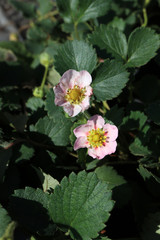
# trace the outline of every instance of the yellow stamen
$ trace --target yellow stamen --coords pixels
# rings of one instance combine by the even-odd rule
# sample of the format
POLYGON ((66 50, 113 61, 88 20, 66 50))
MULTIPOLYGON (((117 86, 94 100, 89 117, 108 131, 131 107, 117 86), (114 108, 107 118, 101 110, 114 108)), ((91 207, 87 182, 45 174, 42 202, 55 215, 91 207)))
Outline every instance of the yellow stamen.
POLYGON ((104 129, 99 129, 99 128, 97 129, 93 129, 90 131, 89 132, 87 139, 90 145, 90 146, 95 148, 100 147, 106 142, 107 136, 104 135, 106 135, 104 131, 102 130, 104 129))
POLYGON ((85 96, 86 89, 84 88, 80 88, 79 86, 75 85, 74 88, 70 89, 67 90, 67 93, 65 97, 67 101, 71 103, 72 104, 80 104, 84 98, 85 96))

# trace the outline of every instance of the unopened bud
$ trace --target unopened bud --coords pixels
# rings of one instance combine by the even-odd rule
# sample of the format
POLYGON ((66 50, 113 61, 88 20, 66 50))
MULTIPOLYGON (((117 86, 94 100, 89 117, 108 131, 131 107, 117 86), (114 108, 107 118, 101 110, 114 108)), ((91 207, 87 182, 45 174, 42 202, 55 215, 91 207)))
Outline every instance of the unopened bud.
POLYGON ((44 52, 40 54, 40 62, 44 67, 48 67, 51 63, 52 65, 53 59, 52 57, 51 59, 51 57, 48 53, 44 52))
POLYGON ((36 97, 41 98, 43 98, 43 89, 40 87, 36 87, 33 91, 33 95, 36 97))

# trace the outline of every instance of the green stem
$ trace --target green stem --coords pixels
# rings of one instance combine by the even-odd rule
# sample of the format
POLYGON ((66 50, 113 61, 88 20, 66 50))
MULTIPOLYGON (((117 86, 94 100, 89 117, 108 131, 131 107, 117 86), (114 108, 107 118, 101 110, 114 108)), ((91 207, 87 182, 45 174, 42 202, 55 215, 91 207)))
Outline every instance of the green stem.
POLYGON ((77 27, 78 25, 77 21, 76 23, 75 21, 74 26, 75 37, 78 41, 79 40, 79 36, 77 27))
POLYGON ((103 107, 108 110, 110 110, 110 108, 107 102, 108 101, 103 101, 102 104, 103 102, 103 107))
POLYGON ((48 71, 49 66, 47 66, 49 65, 45 66, 45 70, 44 74, 40 88, 43 90, 46 79, 48 71))
POLYGON ((146 27, 148 23, 148 18, 146 8, 142 8, 144 9, 141 11, 143 11, 143 15, 144 21, 142 25, 142 27, 146 27))

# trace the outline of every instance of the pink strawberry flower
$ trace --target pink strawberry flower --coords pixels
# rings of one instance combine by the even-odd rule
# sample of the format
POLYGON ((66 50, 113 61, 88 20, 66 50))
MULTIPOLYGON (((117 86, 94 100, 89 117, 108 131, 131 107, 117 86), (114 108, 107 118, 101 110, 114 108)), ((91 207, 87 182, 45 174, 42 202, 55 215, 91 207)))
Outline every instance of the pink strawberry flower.
POLYGON ((105 156, 113 153, 116 151, 117 143, 116 141, 115 141, 118 136, 118 130, 116 126, 108 123, 105 124, 105 122, 103 118, 99 115, 95 115, 89 119, 86 124, 80 125, 79 127, 75 128, 73 132, 77 138, 74 145, 74 150, 76 150, 82 148, 88 148, 88 153, 91 157, 95 158, 100 159, 104 158, 105 156))
POLYGON ((53 88, 55 95, 55 105, 62 106, 65 112, 67 112, 69 116, 73 117, 89 108, 90 104, 89 99, 90 101, 90 97, 92 94, 92 89, 90 85, 92 81, 92 77, 91 76, 87 71, 83 70, 79 72, 75 70, 70 69, 63 74, 58 85, 57 85, 53 88))

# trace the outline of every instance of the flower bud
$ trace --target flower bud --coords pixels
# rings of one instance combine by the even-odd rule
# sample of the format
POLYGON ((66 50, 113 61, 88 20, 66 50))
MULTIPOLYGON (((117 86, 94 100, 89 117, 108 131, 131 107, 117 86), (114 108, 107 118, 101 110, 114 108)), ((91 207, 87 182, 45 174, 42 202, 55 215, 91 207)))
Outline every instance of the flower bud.
POLYGON ((42 66, 47 67, 51 64, 52 64, 53 60, 53 58, 51 58, 51 57, 48 53, 44 52, 40 54, 40 61, 41 65, 44 65, 42 66))
POLYGON ((36 87, 33 91, 33 95, 36 97, 41 98, 43 97, 43 89, 40 87, 36 87))

